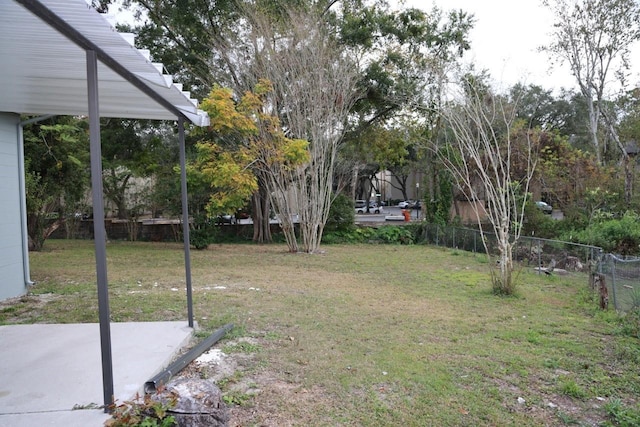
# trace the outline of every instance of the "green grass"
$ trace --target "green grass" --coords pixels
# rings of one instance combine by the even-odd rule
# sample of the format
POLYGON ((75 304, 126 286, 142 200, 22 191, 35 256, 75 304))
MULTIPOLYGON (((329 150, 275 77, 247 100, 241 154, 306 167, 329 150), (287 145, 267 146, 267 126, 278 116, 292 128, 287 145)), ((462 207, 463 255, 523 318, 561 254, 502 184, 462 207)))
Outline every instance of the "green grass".
MULTIPOLYGON (((617 317, 599 313, 586 296, 587 278, 580 275, 546 277, 525 269, 520 272, 517 295, 510 297, 493 296, 485 258, 479 255, 424 246, 370 245, 326 245, 322 255, 289 254, 284 246, 212 245, 207 251, 192 251, 195 317, 205 333, 232 321, 237 327, 218 345, 233 357, 243 358, 243 377, 255 383, 260 392, 251 395, 235 390, 226 395, 231 404, 242 402, 233 415, 242 417, 233 425, 279 425, 526 426, 607 423, 636 418, 640 383, 640 353, 638 339, 616 333, 617 317)), ((186 316, 184 261, 181 244, 110 242, 107 248, 111 316, 114 321, 184 320, 186 316)), ((97 322, 97 303, 92 242, 50 240, 42 253, 31 253, 32 278, 37 281, 30 294, 0 309, 0 323, 61 322, 97 322)))

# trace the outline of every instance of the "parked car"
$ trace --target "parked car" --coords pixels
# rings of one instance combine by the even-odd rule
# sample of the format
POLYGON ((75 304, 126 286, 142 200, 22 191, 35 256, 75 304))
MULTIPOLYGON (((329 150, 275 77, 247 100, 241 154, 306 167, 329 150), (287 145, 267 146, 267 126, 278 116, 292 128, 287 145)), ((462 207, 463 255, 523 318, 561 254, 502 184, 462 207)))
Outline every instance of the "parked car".
POLYGON ((413 201, 408 200, 410 201, 402 201, 398 203, 398 207, 402 209, 405 209, 410 208, 410 207, 413 202, 413 201))
MULTIPOLYGON (((374 202, 370 202, 369 207, 369 213, 373 213, 378 214, 383 212, 383 207, 374 202)), ((362 214, 367 213, 366 204, 365 206, 355 207, 355 213, 358 214, 362 214)))
POLYGON ((553 210, 552 206, 543 201, 536 201, 535 203, 538 208, 544 213, 547 214, 551 214, 553 210))
POLYGON ((225 224, 235 224, 236 220, 236 219, 233 215, 229 214, 221 214, 216 217, 216 224, 220 225, 225 224))

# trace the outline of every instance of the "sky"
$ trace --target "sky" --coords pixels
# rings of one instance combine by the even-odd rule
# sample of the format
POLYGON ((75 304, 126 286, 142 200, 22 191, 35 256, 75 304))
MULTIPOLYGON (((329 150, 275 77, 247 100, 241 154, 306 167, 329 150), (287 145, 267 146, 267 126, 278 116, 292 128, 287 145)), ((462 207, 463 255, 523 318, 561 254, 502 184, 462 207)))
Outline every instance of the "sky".
MULTIPOLYGON (((552 13, 541 4, 541 0, 407 0, 408 6, 429 10, 435 5, 444 11, 461 9, 475 15, 476 22, 470 36, 471 44, 471 52, 467 53, 464 60, 474 62, 477 69, 488 69, 498 88, 506 88, 518 82, 540 85, 557 93, 561 87, 577 89, 575 81, 567 66, 558 66, 550 67, 551 61, 547 53, 537 51, 539 47, 550 44, 553 19, 552 13)), ((633 50, 632 64, 635 70, 631 82, 640 83, 640 45, 636 44, 633 50)))
MULTIPOLYGON (((475 15, 475 24, 470 35, 471 49, 464 57, 464 62, 473 62, 477 70, 488 69, 497 89, 506 89, 519 82, 539 85, 558 94, 561 88, 578 89, 574 78, 566 65, 551 65, 551 61, 547 53, 537 51, 539 47, 550 44, 553 19, 552 13, 542 5, 542 0, 405 0, 407 6, 430 10, 434 5, 445 11, 460 9, 475 15)), ((629 82, 640 85, 640 42, 632 50, 631 62, 634 72, 629 82)), ((119 13, 119 20, 124 18, 125 13, 119 13)))

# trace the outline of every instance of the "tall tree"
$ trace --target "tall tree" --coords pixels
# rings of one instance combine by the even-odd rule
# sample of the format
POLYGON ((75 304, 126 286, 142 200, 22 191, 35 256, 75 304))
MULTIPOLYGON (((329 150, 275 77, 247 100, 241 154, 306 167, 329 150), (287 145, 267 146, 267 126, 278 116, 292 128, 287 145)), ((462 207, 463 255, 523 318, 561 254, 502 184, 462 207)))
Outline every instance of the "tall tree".
MULTIPOLYGON (((307 141, 288 138, 284 135, 278 118, 269 113, 265 105, 272 88, 270 82, 262 80, 257 84, 253 92, 246 92, 237 104, 233 99, 231 90, 218 87, 215 88, 201 106, 211 115, 211 125, 207 131, 199 130, 194 134, 203 136, 197 145, 198 157, 190 168, 191 174, 199 182, 207 182, 210 187, 210 197, 206 207, 211 217, 224 212, 237 210, 245 204, 247 198, 259 190, 258 183, 260 179, 266 180, 267 188, 273 188, 273 193, 268 195, 277 199, 280 194, 287 194, 289 171, 301 168, 308 162, 307 141), (240 140, 232 149, 225 147, 224 139, 231 137, 240 140)), ((297 241, 294 228, 291 223, 292 206, 284 204, 280 213, 284 234, 291 251, 297 251, 297 241), (290 217, 288 222, 284 216, 290 217)))
POLYGON ((133 185, 136 178, 141 178, 149 180, 155 171, 160 160, 165 154, 165 149, 159 132, 162 127, 147 121, 123 119, 103 119, 101 125, 101 132, 103 163, 103 184, 105 197, 115 205, 117 217, 121 219, 126 219, 137 216, 150 207, 150 194, 138 194, 145 193, 143 185, 138 181, 136 194, 132 194, 133 185))
POLYGON ((30 250, 40 250, 47 238, 70 218, 75 218, 76 212, 81 211, 81 206, 88 184, 88 167, 89 159, 86 123, 75 117, 63 116, 27 126, 24 131, 26 174, 26 196, 29 242, 30 250))
MULTIPOLYGON (((475 202, 484 199, 487 205, 486 213, 496 237, 499 254, 498 265, 499 273, 492 275, 494 293, 512 294, 516 288, 512 274, 514 269, 512 249, 522 230, 524 210, 531 180, 533 176, 537 158, 535 154, 538 134, 515 120, 515 107, 504 97, 495 95, 482 82, 467 75, 452 95, 455 102, 444 106, 442 113, 446 124, 445 131, 446 145, 438 150, 438 154, 452 176, 458 188, 473 205, 481 231, 483 227, 481 219, 484 207, 475 202), (522 164, 520 176, 513 172, 517 159, 522 164)), ((491 256, 486 235, 482 232, 482 239, 488 256, 491 256)))
POLYGON ((328 216, 333 194, 333 177, 337 151, 346 127, 347 118, 358 94, 357 87, 358 68, 330 34, 321 16, 313 11, 289 8, 285 16, 278 17, 284 22, 280 29, 272 16, 248 12, 253 24, 253 43, 256 56, 255 75, 268 79, 273 85, 273 92, 270 100, 276 114, 280 117, 286 134, 294 138, 308 141, 308 162, 304 167, 288 168, 272 184, 275 195, 274 201, 285 228, 292 227, 290 214, 294 208, 298 213, 302 251, 312 253, 318 250, 328 216))
POLYGON ((640 148, 640 86, 623 94, 618 99, 615 104, 616 108, 615 117, 618 117, 620 121, 618 127, 620 136, 619 140, 626 155, 623 158, 623 162, 625 178, 625 201, 629 207, 632 201, 633 195, 633 188, 636 176, 636 164, 640 148))
MULTIPOLYGON (((274 85, 273 107, 288 135, 309 140, 311 150, 319 149, 329 161, 321 169, 332 170, 335 163, 334 148, 322 151, 334 144, 324 145, 320 141, 340 140, 345 112, 356 112, 365 126, 378 118, 388 117, 408 104, 416 104, 437 73, 429 72, 468 48, 467 34, 471 24, 471 18, 461 12, 450 15, 450 20, 444 24, 440 12, 429 14, 416 9, 392 11, 384 0, 342 0, 260 0, 255 2, 231 0, 211 3, 193 0, 133 0, 124 2, 143 11, 148 19, 139 32, 138 43, 150 49, 155 59, 163 62, 170 72, 194 79, 190 85, 203 93, 215 83, 232 88, 237 95, 251 89, 261 77, 269 79, 274 85), (355 72, 358 76, 360 98, 356 109, 350 96, 336 97, 351 80, 338 78, 334 66, 352 59, 352 68, 343 71, 355 72), (340 58, 329 67, 318 64, 318 59, 326 58, 327 48, 317 42, 321 39, 334 50, 334 58, 340 58), (290 19, 291 13, 305 18, 301 21, 310 25, 307 33, 296 29, 297 22, 290 19), (296 74, 297 81, 274 79, 287 67, 296 74), (314 58, 303 58, 294 54, 319 48, 314 58), (291 61, 274 61, 274 54, 292 54, 291 61), (319 81, 322 85, 318 88, 307 80, 324 78, 331 75, 332 79, 319 81), (301 73, 302 61, 315 68, 311 72, 301 73), (327 106, 334 110, 332 120, 327 122, 327 106), (325 91, 320 102, 310 101, 312 96, 317 99, 325 91), (326 114, 322 125, 317 113, 326 114), (292 96, 298 90, 301 98, 292 96), (305 80, 309 91, 303 90, 305 80)), ((312 247, 319 242, 317 235, 330 205, 320 202, 322 212, 308 213, 308 243, 312 247)), ((331 178, 319 178, 325 184, 310 184, 309 192, 317 185, 321 200, 331 178)), ((314 158, 309 165, 320 167, 321 162, 314 158)), ((268 188, 259 193, 265 197, 269 192, 268 188)), ((301 199, 302 207, 309 203, 301 199)))
POLYGON ((587 103, 589 115, 589 126, 593 148, 599 162, 602 163, 602 147, 598 132, 600 120, 604 118, 607 129, 620 148, 622 157, 626 155, 613 125, 614 121, 603 109, 603 103, 608 95, 607 91, 611 83, 611 78, 615 76, 624 88, 629 66, 629 54, 631 46, 640 39, 640 4, 635 0, 546 0, 542 3, 552 10, 556 18, 554 25, 554 40, 551 45, 543 48, 553 57, 568 64, 587 103))

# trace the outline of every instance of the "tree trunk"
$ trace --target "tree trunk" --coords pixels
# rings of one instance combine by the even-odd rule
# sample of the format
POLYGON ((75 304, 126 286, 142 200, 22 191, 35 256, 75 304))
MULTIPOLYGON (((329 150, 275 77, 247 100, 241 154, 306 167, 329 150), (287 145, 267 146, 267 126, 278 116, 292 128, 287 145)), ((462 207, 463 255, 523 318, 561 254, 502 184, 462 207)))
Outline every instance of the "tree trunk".
POLYGON ((44 224, 45 221, 43 216, 35 215, 30 216, 31 223, 29 228, 28 245, 29 251, 40 251, 43 247, 45 240, 62 225, 64 224, 65 220, 64 218, 60 218, 45 227, 44 224))
POLYGON ((251 200, 252 206, 253 234, 253 241, 257 243, 272 243, 272 238, 270 226, 270 201, 268 193, 263 183, 260 182, 258 191, 254 193, 251 200))
POLYGON ((630 205, 633 194, 634 163, 628 153, 626 148, 620 139, 615 127, 614 122, 606 111, 602 109, 601 113, 609 132, 609 134, 618 147, 621 153, 623 170, 625 179, 624 194, 624 200, 628 207, 630 205))
POLYGON ((628 206, 631 204, 631 200, 633 195, 634 167, 631 157, 625 153, 623 155, 623 159, 625 178, 625 194, 624 196, 626 205, 628 206))
POLYGON ((598 164, 601 165, 602 163, 601 153, 598 135, 598 123, 599 115, 598 108, 594 104, 593 99, 591 99, 590 93, 588 94, 583 91, 583 93, 587 101, 588 106, 590 130, 590 134, 593 146, 595 151, 598 164))
POLYGON ((512 295, 514 292, 514 285, 512 276, 513 270, 512 245, 510 241, 510 237, 508 231, 501 233, 500 234, 498 243, 500 256, 499 261, 500 273, 498 278, 494 278, 493 288, 495 293, 501 295, 512 295))

